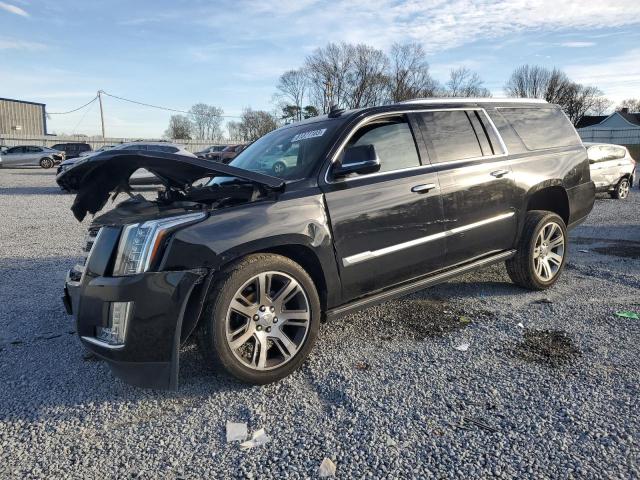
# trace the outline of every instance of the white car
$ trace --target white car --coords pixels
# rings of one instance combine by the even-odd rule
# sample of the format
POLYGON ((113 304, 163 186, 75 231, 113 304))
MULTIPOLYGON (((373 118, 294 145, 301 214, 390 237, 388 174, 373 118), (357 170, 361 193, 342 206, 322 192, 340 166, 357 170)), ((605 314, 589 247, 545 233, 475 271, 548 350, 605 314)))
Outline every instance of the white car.
POLYGON ((636 162, 630 155, 626 147, 612 144, 590 143, 583 143, 587 149, 587 153, 590 165, 591 179, 594 181, 597 191, 609 193, 612 198, 620 199, 624 199, 628 197, 629 191, 633 183, 636 162))

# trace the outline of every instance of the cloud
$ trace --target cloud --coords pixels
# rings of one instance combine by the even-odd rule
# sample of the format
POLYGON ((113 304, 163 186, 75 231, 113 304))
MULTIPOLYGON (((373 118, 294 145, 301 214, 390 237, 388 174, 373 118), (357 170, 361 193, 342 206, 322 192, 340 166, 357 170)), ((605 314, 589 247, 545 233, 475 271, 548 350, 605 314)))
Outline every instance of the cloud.
POLYGON ((19 7, 14 5, 3 2, 0 2, 0 9, 4 10, 7 12, 21 16, 25 17, 29 17, 30 16, 26 11, 19 7))
POLYGON ((13 39, 4 38, 0 38, 0 50, 9 50, 32 51, 41 51, 46 49, 49 47, 45 44, 36 42, 31 42, 13 39))
POLYGON ((597 86, 604 92, 606 96, 617 102, 629 97, 637 97, 640 90, 640 48, 636 48, 603 61, 591 64, 582 64, 566 65, 564 69, 571 79, 580 83, 597 86))
POLYGON ((329 41, 363 42, 383 49, 397 41, 419 41, 430 54, 481 40, 497 39, 509 34, 530 31, 560 31, 570 29, 587 29, 597 31, 606 28, 640 24, 640 3, 636 0, 610 0, 606 2, 586 2, 582 0, 462 0, 409 0, 402 2, 395 0, 336 0, 328 4, 321 0, 287 1, 274 7, 255 0, 230 2, 227 9, 218 5, 215 10, 201 9, 191 16, 194 22, 219 30, 221 25, 231 30, 234 39, 242 38, 254 32, 265 40, 281 42, 307 40, 322 45, 329 41), (243 22, 236 22, 239 16, 243 22))
POLYGON ((564 42, 560 44, 560 46, 570 48, 581 48, 590 47, 596 45, 595 42, 581 41, 571 41, 567 42, 564 42))

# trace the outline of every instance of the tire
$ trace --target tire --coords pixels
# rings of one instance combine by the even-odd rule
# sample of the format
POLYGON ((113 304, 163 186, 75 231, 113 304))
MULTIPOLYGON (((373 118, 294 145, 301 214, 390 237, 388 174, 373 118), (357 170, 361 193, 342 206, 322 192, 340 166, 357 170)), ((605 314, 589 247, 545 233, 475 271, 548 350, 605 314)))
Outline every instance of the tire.
POLYGON ((567 233, 565 224, 561 217, 549 211, 535 210, 527 212, 523 229, 515 256, 506 261, 507 272, 514 283, 524 288, 532 290, 544 290, 555 284, 561 274, 564 267, 568 251, 567 233), (557 244, 561 240, 562 244, 558 246, 551 246, 557 244))
POLYGON ((286 166, 284 162, 278 161, 273 164, 272 169, 272 170, 275 175, 279 175, 283 174, 286 170, 286 166))
POLYGON ((629 179, 625 177, 619 181, 614 190, 610 194, 612 198, 624 200, 628 197, 630 186, 629 179))
POLYGON ((313 280, 302 267, 287 257, 273 254, 252 254, 231 265, 225 270, 208 295, 207 307, 200 331, 200 345, 207 360, 215 366, 220 365, 230 374, 244 382, 254 384, 267 384, 281 379, 297 369, 309 354, 316 340, 321 316, 320 302, 313 280), (269 295, 257 301, 260 283, 269 285, 269 295), (262 281, 268 276, 271 281, 262 281), (294 294, 287 293, 289 288, 294 294), (266 307, 263 311, 259 305, 266 307))
POLYGON ((42 158, 39 163, 42 168, 44 169, 48 169, 53 167, 54 166, 54 162, 51 158, 45 157, 46 158, 42 158))

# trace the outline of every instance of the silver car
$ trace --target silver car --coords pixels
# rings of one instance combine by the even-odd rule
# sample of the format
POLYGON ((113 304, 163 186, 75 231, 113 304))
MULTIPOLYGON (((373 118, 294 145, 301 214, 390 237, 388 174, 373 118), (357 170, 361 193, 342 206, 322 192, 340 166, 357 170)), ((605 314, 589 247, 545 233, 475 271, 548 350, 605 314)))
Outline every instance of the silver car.
POLYGON ((608 192, 612 198, 623 199, 627 198, 630 188, 633 184, 634 173, 636 165, 635 161, 624 146, 610 144, 584 143, 586 148, 590 165, 591 177, 595 184, 597 191, 604 192, 608 192))
POLYGON ((33 146, 15 146, 7 149, 0 154, 0 167, 15 166, 39 166, 46 169, 51 168, 56 164, 64 160, 64 153, 47 147, 33 146))

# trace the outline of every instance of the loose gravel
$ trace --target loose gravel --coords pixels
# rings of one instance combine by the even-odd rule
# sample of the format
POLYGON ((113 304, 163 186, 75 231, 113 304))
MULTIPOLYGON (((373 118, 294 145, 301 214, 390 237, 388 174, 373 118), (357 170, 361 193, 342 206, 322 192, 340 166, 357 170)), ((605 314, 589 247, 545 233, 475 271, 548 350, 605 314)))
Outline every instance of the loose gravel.
POLYGON ((325 456, 335 463, 338 478, 638 478, 640 427, 640 321, 614 316, 620 310, 640 311, 640 194, 636 188, 625 202, 600 196, 588 221, 573 232, 568 265, 558 285, 546 292, 526 292, 511 284, 502 265, 491 267, 396 301, 386 303, 322 326, 316 348, 302 369, 277 384, 259 387, 240 384, 205 363, 192 343, 183 348, 179 392, 150 391, 131 387, 114 378, 105 363, 86 357, 60 300, 65 271, 78 259, 87 224, 77 224, 69 210, 73 197, 56 189, 53 172, 36 169, 0 169, 0 478, 167 478, 315 478, 325 456), (271 442, 246 451, 226 442, 226 421, 247 423, 250 433, 264 427, 271 442), (470 343, 466 352, 454 347, 470 343))

